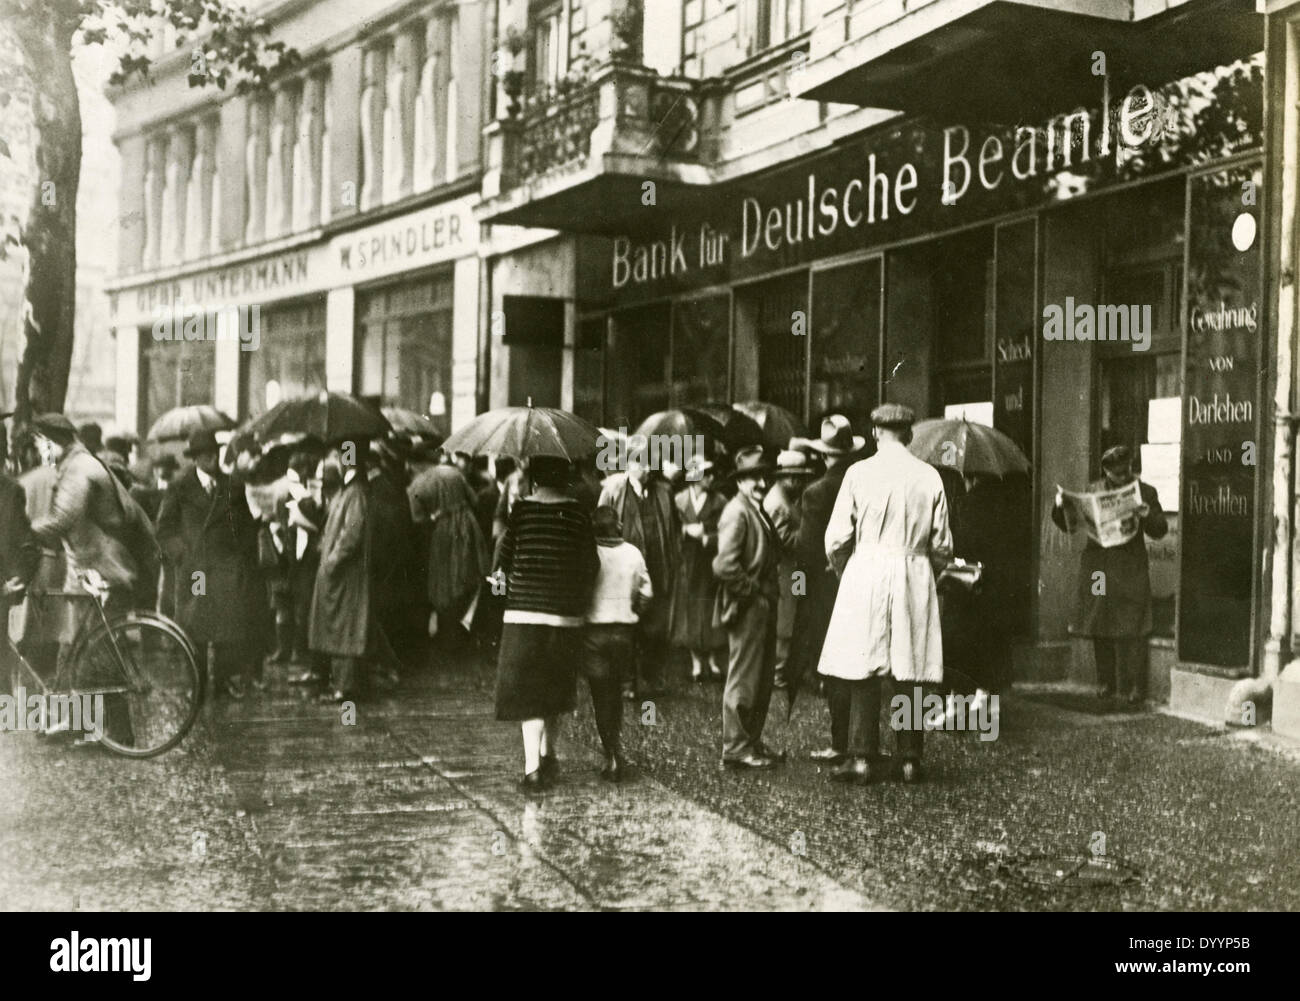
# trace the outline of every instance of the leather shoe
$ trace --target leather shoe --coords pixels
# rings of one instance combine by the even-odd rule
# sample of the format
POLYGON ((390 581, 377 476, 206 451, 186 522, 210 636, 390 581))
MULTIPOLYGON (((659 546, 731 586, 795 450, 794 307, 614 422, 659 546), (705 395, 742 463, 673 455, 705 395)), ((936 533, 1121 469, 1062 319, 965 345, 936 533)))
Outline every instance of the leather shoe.
POLYGON ((756 753, 760 756, 768 758, 777 763, 784 763, 787 759, 787 755, 785 751, 774 751, 761 742, 758 745, 756 753))
POLYGON ((548 785, 540 767, 536 770, 525 774, 519 783, 519 789, 523 792, 529 794, 534 794, 543 791, 548 785))
POLYGON ((289 676, 286 680, 288 684, 295 685, 304 685, 322 683, 326 680, 322 675, 310 670, 305 670, 289 676))
POLYGON ((830 776, 832 781, 848 783, 867 783, 870 779, 870 767, 867 759, 857 758, 851 758, 844 761, 831 771, 830 776))
POLYGON ((560 766, 558 757, 554 755, 540 755, 539 760, 539 766, 538 770, 544 778, 548 781, 552 780, 558 776, 560 766))
POLYGON ((748 754, 740 758, 723 758, 723 767, 729 769, 770 769, 776 765, 775 759, 754 754, 748 754))
POLYGON ((624 777, 624 763, 619 755, 607 755, 605 765, 600 773, 600 777, 606 781, 613 783, 618 783, 622 781, 624 777))
POLYGON ((923 777, 920 761, 908 760, 902 763, 901 770, 901 775, 902 781, 906 784, 917 784, 921 782, 923 777))
POLYGON ((845 758, 845 754, 832 747, 826 747, 811 752, 809 756, 811 760, 836 764, 842 762, 845 758))

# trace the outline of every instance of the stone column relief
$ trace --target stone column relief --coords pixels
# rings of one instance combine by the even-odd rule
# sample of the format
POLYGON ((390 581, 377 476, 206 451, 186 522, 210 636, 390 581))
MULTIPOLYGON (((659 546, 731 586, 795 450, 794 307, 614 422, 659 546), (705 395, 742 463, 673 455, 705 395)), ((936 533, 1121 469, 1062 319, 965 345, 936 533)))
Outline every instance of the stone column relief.
POLYGON ((245 155, 246 212, 245 243, 259 242, 263 238, 267 206, 268 128, 268 110, 266 100, 253 98, 249 103, 245 155))
POLYGON ((187 185, 190 171, 190 139, 188 129, 182 126, 173 126, 168 131, 161 232, 161 254, 164 261, 175 262, 183 259, 185 250, 184 226, 185 222, 187 185))
POLYGON ((293 149, 296 131, 294 123, 294 95, 289 87, 282 86, 275 92, 270 130, 270 142, 267 166, 266 236, 282 236, 289 232, 292 223, 293 149))
POLYGON ((384 119, 383 166, 384 171, 382 189, 384 202, 391 202, 400 198, 404 191, 410 191, 409 158, 408 153, 411 135, 411 107, 405 101, 408 90, 407 82, 411 77, 412 47, 409 32, 399 32, 393 39, 387 67, 384 119))
POLYGON ((163 193, 165 166, 165 141, 159 137, 148 141, 146 145, 146 164, 144 184, 144 246, 142 256, 143 268, 148 269, 156 267, 159 263, 161 247, 161 222, 163 210, 163 193))
POLYGON ((456 77, 456 55, 459 42, 459 29, 456 9, 454 6, 447 17, 448 55, 446 62, 446 123, 444 145, 446 151, 445 172, 445 180, 449 182, 455 179, 458 174, 457 126, 458 112, 458 83, 456 77))
POLYGON ((365 50, 363 58, 361 106, 361 145, 363 176, 358 208, 365 212, 379 203, 382 182, 384 121, 384 51, 378 47, 365 50))
POLYGON ((215 173, 216 131, 215 121, 210 118, 199 121, 195 129, 194 153, 190 169, 186 196, 185 219, 184 257, 191 260, 203 256, 211 245, 212 237, 210 226, 213 220, 212 200, 214 195, 215 173))
POLYGON ((309 77, 304 81, 298 115, 297 139, 293 156, 293 231, 302 231, 316 224, 320 216, 322 171, 322 149, 324 80, 320 75, 309 77))
POLYGON ((322 78, 321 103, 322 108, 320 147, 320 188, 319 217, 322 224, 331 220, 333 199, 332 178, 331 126, 332 122, 332 79, 328 75, 322 78))
POLYGON ((426 22, 422 64, 414 111, 414 191, 421 192, 431 189, 435 182, 437 151, 435 112, 435 103, 437 99, 437 74, 439 70, 439 22, 437 18, 431 18, 426 22))

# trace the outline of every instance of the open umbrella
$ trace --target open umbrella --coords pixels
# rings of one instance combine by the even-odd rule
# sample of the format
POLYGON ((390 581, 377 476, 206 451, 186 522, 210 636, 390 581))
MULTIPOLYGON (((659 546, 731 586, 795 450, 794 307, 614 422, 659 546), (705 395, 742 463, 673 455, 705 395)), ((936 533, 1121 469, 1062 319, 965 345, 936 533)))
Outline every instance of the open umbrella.
POLYGON ((1028 473, 1031 465, 1018 445, 1005 434, 990 427, 963 419, 946 418, 921 421, 914 426, 910 452, 934 466, 952 468, 964 475, 985 474, 1000 477, 1015 473, 1028 473))
POLYGON ((383 407, 380 412, 389 422, 393 430, 400 433, 405 433, 431 437, 439 436, 440 432, 429 417, 407 409, 395 407, 383 407))
POLYGON ((697 409, 687 408, 661 411, 648 416, 638 425, 633 434, 646 436, 655 435, 688 436, 703 435, 706 441, 720 442, 723 434, 723 426, 717 419, 697 409))
POLYGON ((483 454, 503 455, 518 459, 539 455, 553 456, 572 461, 583 459, 599 452, 602 446, 600 429, 582 418, 562 409, 530 406, 498 408, 479 415, 444 441, 442 447, 447 453, 464 452, 472 455, 483 454))
POLYGON ((167 411, 156 420, 145 438, 150 442, 185 441, 195 432, 203 430, 219 431, 233 429, 237 422, 211 405, 188 405, 174 408, 167 411))
POLYGON ((807 430, 802 421, 789 411, 777 405, 760 401, 746 401, 733 404, 734 409, 753 420, 760 427, 765 447, 774 452, 788 449, 791 438, 807 436, 807 430))
POLYGON ((388 420, 379 413, 349 394, 322 391, 317 393, 282 401, 269 411, 250 422, 242 430, 263 443, 276 440, 287 434, 311 435, 325 442, 380 436, 392 430, 388 420))
POLYGON ((713 402, 685 407, 687 413, 700 413, 712 418, 721 425, 720 442, 729 454, 733 455, 742 448, 758 445, 764 445, 764 436, 762 428, 753 418, 728 404, 713 402))

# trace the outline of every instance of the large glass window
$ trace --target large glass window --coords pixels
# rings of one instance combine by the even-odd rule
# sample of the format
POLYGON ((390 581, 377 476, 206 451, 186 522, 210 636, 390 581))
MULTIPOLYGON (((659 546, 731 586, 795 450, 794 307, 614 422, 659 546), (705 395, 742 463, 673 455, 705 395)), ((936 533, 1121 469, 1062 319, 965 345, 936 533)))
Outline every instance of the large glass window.
POLYGON ((449 429, 454 283, 450 269, 426 277, 360 293, 357 298, 358 328, 355 383, 357 395, 379 399, 383 405, 396 406, 429 415, 445 434, 449 429))
POLYGON ((154 341, 151 328, 140 328, 140 339, 144 347, 141 357, 141 371, 143 430, 147 430, 162 414, 174 407, 212 403, 215 395, 215 341, 154 341))
POLYGON ((804 414, 808 315, 808 276, 806 272, 797 273, 745 286, 735 292, 736 316, 736 334, 733 359, 735 369, 734 398, 740 400, 755 399, 779 405, 796 414, 804 414))
POLYGON ((722 294, 696 299, 683 300, 675 304, 673 314, 672 359, 672 405, 678 407, 726 399, 728 372, 727 364, 730 328, 730 300, 728 295, 722 294))
POLYGON ((813 273, 812 313, 810 326, 811 370, 809 409, 810 427, 817 427, 821 418, 831 413, 839 413, 849 417, 855 428, 868 427, 870 413, 878 401, 879 363, 882 293, 882 259, 878 258, 813 273))
POLYGON ((670 307, 666 302, 613 313, 610 328, 610 358, 618 361, 607 369, 607 419, 613 427, 626 427, 630 430, 652 413, 666 409, 670 406, 670 307))
POLYGON ((260 336, 257 350, 240 353, 244 364, 242 409, 245 417, 256 417, 282 401, 326 388, 325 324, 326 302, 322 296, 299 302, 260 309, 260 336))

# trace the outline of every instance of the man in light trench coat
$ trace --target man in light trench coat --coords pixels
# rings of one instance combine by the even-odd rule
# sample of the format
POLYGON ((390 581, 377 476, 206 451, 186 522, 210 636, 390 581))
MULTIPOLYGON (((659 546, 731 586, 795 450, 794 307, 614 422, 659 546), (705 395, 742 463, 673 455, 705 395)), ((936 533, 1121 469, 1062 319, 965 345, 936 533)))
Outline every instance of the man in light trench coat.
MULTIPOLYGON (((944 489, 937 470, 907 452, 915 412, 904 405, 887 403, 876 408, 871 416, 878 453, 850 467, 840 489, 824 539, 828 558, 842 579, 817 670, 832 684, 847 688, 847 698, 832 699, 832 712, 847 713, 850 719, 834 721, 849 732, 847 760, 831 773, 834 780, 867 782, 884 777, 886 760, 879 753, 879 723, 883 679, 889 676, 905 685, 909 698, 921 684, 941 682, 943 658, 936 576, 949 561, 953 546, 944 489)), ((902 728, 896 732, 902 779, 909 784, 921 780, 922 731, 902 728)))

